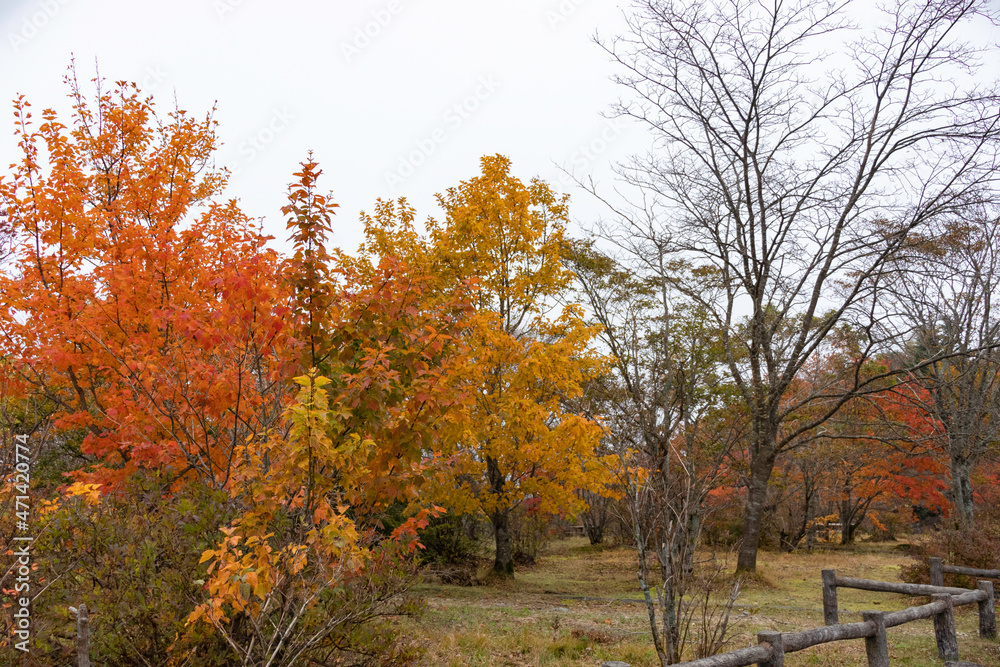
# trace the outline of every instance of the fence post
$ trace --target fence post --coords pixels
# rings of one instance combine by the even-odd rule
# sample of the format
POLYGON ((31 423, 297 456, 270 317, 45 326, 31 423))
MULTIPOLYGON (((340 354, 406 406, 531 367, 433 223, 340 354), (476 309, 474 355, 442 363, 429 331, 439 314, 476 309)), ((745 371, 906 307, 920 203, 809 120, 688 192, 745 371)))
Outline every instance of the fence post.
POLYGON ((866 611, 861 613, 864 621, 875 625, 875 633, 865 639, 868 667, 890 667, 886 630, 884 619, 884 612, 876 611, 866 611))
POLYGON ((824 569, 821 572, 823 588, 823 599, 824 621, 825 625, 829 626, 838 624, 838 609, 835 570, 824 569))
POLYGON ((771 631, 758 632, 757 638, 759 643, 766 642, 771 646, 771 657, 768 661, 758 663, 758 667, 784 667, 784 656, 785 654, 783 640, 781 632, 771 631))
POLYGON ((978 603, 979 627, 979 633, 981 637, 988 638, 996 638, 997 634, 996 616, 995 607, 993 582, 980 579, 977 583, 977 588, 986 593, 986 599, 978 603))
POLYGON ((928 560, 930 571, 930 584, 936 586, 943 586, 943 563, 942 558, 936 557, 927 558, 928 560))
POLYGON ((77 667, 90 667, 89 650, 89 616, 85 604, 81 603, 77 609, 77 667))
POLYGON ((953 612, 953 600, 951 595, 933 595, 932 598, 935 602, 940 601, 946 604, 945 610, 935 615, 933 620, 936 639, 940 658, 946 661, 959 661, 958 645, 953 612))

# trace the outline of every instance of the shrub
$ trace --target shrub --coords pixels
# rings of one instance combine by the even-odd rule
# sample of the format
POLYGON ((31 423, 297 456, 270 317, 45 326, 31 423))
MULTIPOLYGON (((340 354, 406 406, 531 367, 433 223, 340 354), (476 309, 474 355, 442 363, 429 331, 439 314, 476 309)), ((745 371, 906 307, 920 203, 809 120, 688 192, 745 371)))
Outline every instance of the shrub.
POLYGON ((449 566, 475 566, 479 563, 480 546, 476 536, 476 518, 466 515, 457 515, 447 514, 429 520, 429 525, 419 532, 420 543, 424 546, 419 555, 421 561, 426 564, 449 566))
MULTIPOLYGON (((75 646, 75 624, 67 608, 85 602, 91 618, 91 656, 100 665, 167 664, 169 648, 183 628, 187 616, 204 595, 199 582, 206 570, 198 564, 203 551, 213 545, 217 529, 235 512, 226 493, 193 485, 186 488, 183 496, 164 495, 163 481, 156 475, 137 475, 116 494, 101 497, 95 487, 75 485, 70 487, 72 495, 50 514, 35 546, 39 583, 49 587, 34 603, 38 656, 46 665, 72 653, 75 646)), ((200 665, 224 665, 225 646, 212 637, 200 637, 200 665)))
MULTIPOLYGON (((977 506, 976 523, 971 529, 945 529, 927 534, 925 539, 910 550, 919 561, 914 565, 902 569, 903 581, 918 583, 929 583, 929 567, 927 559, 931 557, 941 557, 946 564, 982 569, 1000 569, 1000 505, 999 498, 987 498, 988 502, 977 506)), ((971 587, 974 583, 972 578, 962 575, 944 574, 944 584, 948 586, 971 587)))
POLYGON ((511 538, 513 550, 513 561, 519 565, 534 565, 541 551, 551 542, 555 532, 552 515, 538 511, 533 507, 529 505, 520 507, 512 513, 511 522, 511 538))
MULTIPOLYGON (((946 564, 985 569, 1000 569, 1000 529, 994 524, 990 526, 982 525, 970 530, 944 530, 931 534, 925 542, 914 547, 911 552, 919 560, 916 564, 902 569, 901 575, 904 581, 915 583, 929 583, 929 567, 927 559, 931 557, 941 557, 946 564)), ((972 587, 974 583, 973 578, 962 575, 944 574, 944 586, 972 587)))
MULTIPOLYGON (((137 473, 115 493, 102 496, 91 486, 73 485, 70 496, 48 513, 34 550, 39 584, 49 588, 33 603, 33 636, 37 642, 24 667, 68 664, 75 653, 76 629, 67 607, 85 603, 91 617, 91 659, 107 667, 143 665, 196 664, 200 667, 221 667, 239 662, 230 644, 207 624, 187 624, 188 615, 209 598, 205 587, 208 563, 200 563, 203 552, 216 546, 220 527, 229 523, 241 509, 228 493, 190 483, 178 494, 164 493, 163 480, 156 474, 137 473)), ((308 632, 337 618, 337 623, 317 638, 314 653, 306 653, 307 658, 323 656, 355 665, 410 665, 419 657, 414 645, 389 626, 391 616, 418 614, 422 605, 407 594, 415 575, 414 560, 404 547, 369 530, 361 541, 370 553, 363 570, 322 591, 317 604, 304 615, 297 632, 308 632)), ((252 643, 251 621, 245 613, 233 613, 225 634, 242 648, 252 643)), ((300 580, 290 580, 280 594, 293 595, 300 580)))

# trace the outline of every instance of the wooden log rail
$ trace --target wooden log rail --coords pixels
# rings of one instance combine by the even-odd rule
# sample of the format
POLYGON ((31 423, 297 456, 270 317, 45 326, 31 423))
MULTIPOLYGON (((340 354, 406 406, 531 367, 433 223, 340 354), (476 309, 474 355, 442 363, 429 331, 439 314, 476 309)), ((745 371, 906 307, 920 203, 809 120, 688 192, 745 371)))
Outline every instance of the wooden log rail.
MULTIPOLYGON (((889 658, 886 629, 921 619, 933 618, 939 656, 945 660, 959 660, 953 608, 974 603, 979 605, 980 636, 994 638, 997 634, 992 582, 980 581, 976 590, 952 589, 930 593, 933 599, 931 603, 894 612, 870 611, 862 612, 862 622, 843 624, 836 623, 798 632, 758 632, 758 645, 680 664, 676 667, 747 667, 755 664, 761 667, 784 667, 784 655, 820 644, 851 639, 864 639, 869 667, 889 667, 889 658)), ((832 570, 824 570, 824 585, 830 577, 835 581, 839 579, 832 570)), ((924 586, 919 593, 908 593, 924 595, 927 588, 942 588, 924 586)), ((871 584, 871 580, 853 580, 845 577, 843 581, 859 581, 871 584)), ((868 588, 864 590, 889 590, 885 588, 868 588)), ((873 582, 893 586, 891 582, 873 582)))
POLYGON ((941 594, 957 595, 967 593, 970 589, 963 588, 894 582, 889 582, 838 576, 834 570, 822 570, 824 621, 825 625, 837 625, 838 618, 837 588, 846 588, 911 595, 926 596, 941 594))
POLYGON ((941 558, 933 557, 928 559, 930 570, 930 577, 931 585, 935 585, 939 586, 943 585, 943 574, 947 573, 963 575, 980 578, 996 579, 1000 579, 1000 570, 990 569, 980 569, 944 564, 941 558))

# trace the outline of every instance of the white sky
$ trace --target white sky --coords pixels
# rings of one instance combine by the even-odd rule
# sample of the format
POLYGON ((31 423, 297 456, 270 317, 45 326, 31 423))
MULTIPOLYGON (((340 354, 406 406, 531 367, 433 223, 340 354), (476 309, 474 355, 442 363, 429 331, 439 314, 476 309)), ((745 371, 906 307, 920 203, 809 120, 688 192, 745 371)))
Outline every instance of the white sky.
MULTIPOLYGON (((325 172, 321 184, 341 204, 334 243, 352 252, 361 240, 358 212, 371 209, 377 197, 409 196, 421 219, 438 214, 432 195, 476 175, 480 156, 499 152, 510 157, 519 178, 539 176, 574 196, 573 217, 585 222, 598 216, 599 208, 559 173, 557 163, 609 183, 611 163, 647 145, 644 131, 623 121, 607 121, 600 115, 620 93, 608 77, 614 70, 605 53, 591 40, 596 30, 608 38, 621 30, 623 0, 365 0, 267 2, 253 0, 0 0, 0 101, 7 103, 22 92, 36 109, 68 109, 63 77, 73 55, 81 81, 93 78, 95 57, 105 80, 133 80, 155 95, 161 114, 171 109, 175 92, 181 108, 200 115, 216 103, 222 147, 217 160, 236 170, 226 195, 239 198, 246 214, 265 217, 267 231, 283 241, 286 233, 280 210, 290 176, 311 148, 325 172)), ((5 168, 14 158, 12 115, 0 114, 0 162, 5 168)))

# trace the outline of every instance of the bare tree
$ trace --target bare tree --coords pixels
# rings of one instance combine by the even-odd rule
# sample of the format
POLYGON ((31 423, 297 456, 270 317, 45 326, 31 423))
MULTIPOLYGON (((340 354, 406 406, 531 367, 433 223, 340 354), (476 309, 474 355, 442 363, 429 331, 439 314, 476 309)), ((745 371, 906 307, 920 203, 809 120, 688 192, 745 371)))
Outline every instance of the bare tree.
MULTIPOLYGON (((601 331, 599 336, 613 360, 615 373, 590 389, 605 419, 606 443, 618 458, 617 481, 638 555, 638 579, 646 604, 654 646, 662 665, 677 663, 691 640, 692 615, 697 604, 691 600, 709 592, 697 588, 699 580, 695 572, 695 552, 701 531, 704 500, 720 475, 730 447, 741 437, 739 419, 735 429, 719 407, 721 393, 725 391, 714 355, 719 333, 691 302, 671 288, 672 276, 690 267, 668 261, 664 252, 645 252, 633 245, 618 258, 597 248, 594 243, 576 243, 567 259, 576 276, 580 295, 601 331)), ((725 627, 738 585, 724 613, 702 629, 699 651, 717 648, 725 641, 725 627)))
MULTIPOLYGON (((617 235, 647 238, 651 220, 664 249, 693 263, 698 282, 675 282, 720 330, 722 354, 751 425, 747 498, 738 570, 754 571, 771 474, 778 454, 837 412, 864 381, 859 374, 845 393, 818 386, 805 393, 793 392, 794 379, 839 322, 854 309, 876 301, 888 263, 912 233, 940 215, 958 213, 996 186, 1000 106, 997 85, 975 83, 980 58, 996 52, 961 42, 958 35, 971 22, 990 23, 985 0, 905 0, 874 18, 875 28, 859 30, 849 22, 866 3, 766 0, 636 0, 625 35, 602 44, 625 71, 617 80, 630 94, 614 110, 647 126, 656 139, 651 151, 620 166, 620 175, 642 201, 621 214, 617 235), (802 422, 788 418, 806 406, 815 417, 802 422), (703 291, 704 276, 714 277, 717 290, 703 291)), ((882 345, 869 321, 861 329, 868 337, 857 365, 882 345)))
POLYGON ((905 258, 905 269, 893 284, 896 310, 891 320, 910 336, 906 364, 937 358, 911 375, 911 379, 928 391, 909 395, 940 424, 941 445, 949 460, 952 498, 960 527, 971 528, 974 518, 974 501, 971 474, 977 463, 991 451, 997 451, 1000 432, 1000 316, 994 308, 1000 298, 1000 220, 983 211, 969 219, 945 221, 913 244, 914 251, 905 258))

